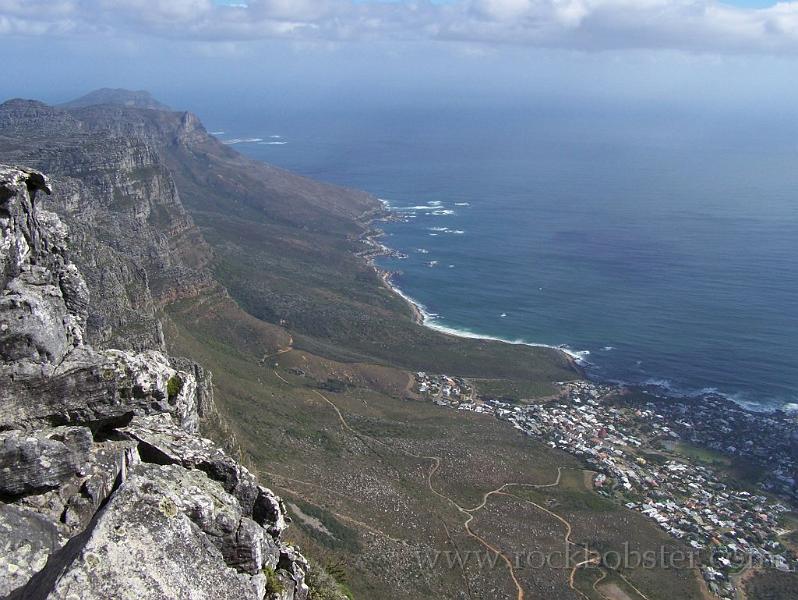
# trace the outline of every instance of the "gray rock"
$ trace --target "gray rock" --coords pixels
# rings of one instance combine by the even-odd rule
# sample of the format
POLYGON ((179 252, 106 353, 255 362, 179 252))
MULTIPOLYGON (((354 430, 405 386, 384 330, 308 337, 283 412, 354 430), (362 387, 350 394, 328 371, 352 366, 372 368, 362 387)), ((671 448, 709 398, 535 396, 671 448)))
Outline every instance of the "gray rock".
POLYGON ((6 597, 14 590, 26 584, 34 574, 42 570, 45 566, 49 556, 63 546, 65 540, 60 534, 56 525, 44 517, 31 511, 9 504, 0 504, 0 597, 6 597))
MULTIPOLYGON (((124 441, 93 442, 85 455, 85 460, 74 473, 61 472, 60 485, 48 489, 35 491, 31 481, 26 479, 29 490, 27 494, 16 498, 15 505, 40 515, 55 525, 62 534, 68 537, 80 532, 86 527, 97 511, 119 485, 125 480, 129 469, 140 462, 134 442, 124 441)), ((46 436, 48 432, 35 432, 39 435, 46 436)))
POLYGON ((181 357, 180 358, 170 357, 171 366, 179 371, 183 371, 192 374, 196 383, 196 405, 198 414, 200 418, 204 419, 216 415, 216 408, 214 400, 213 383, 213 373, 197 363, 189 359, 181 357))
POLYGON ((7 362, 26 359, 36 362, 56 363, 63 359, 69 349, 80 342, 80 334, 74 326, 80 322, 80 315, 70 313, 60 286, 61 273, 70 281, 70 287, 76 290, 80 288, 82 281, 76 268, 67 259, 63 245, 65 234, 58 216, 34 209, 35 193, 40 190, 50 193, 46 178, 40 173, 0 166, 0 360, 7 362))
POLYGON ((114 495, 97 519, 93 529, 72 561, 60 570, 45 598, 55 599, 105 600, 109 598, 145 600, 183 599, 190 598, 215 600, 256 598, 256 587, 249 576, 227 565, 222 553, 201 526, 221 528, 224 523, 235 522, 238 516, 230 499, 217 483, 211 482, 202 472, 186 470, 176 466, 141 465, 114 495))
POLYGON ((7 284, 0 297, 0 359, 7 362, 29 359, 34 362, 58 363, 64 358, 71 345, 67 336, 68 332, 63 326, 68 313, 60 288, 53 281, 49 271, 41 267, 25 265, 20 273, 7 284))
POLYGON ((192 375, 172 369, 165 355, 154 351, 139 354, 110 350, 99 353, 84 346, 71 351, 57 366, 37 364, 28 359, 27 364, 13 363, 0 363, 0 378, 6 377, 9 383, 0 389, 0 404, 4 409, 0 416, 0 429, 15 426, 34 426, 45 424, 89 424, 93 426, 127 421, 134 415, 166 412, 174 415, 177 421, 189 431, 197 431, 199 418, 196 409, 196 385, 192 375), (170 380, 174 393, 169 394, 170 380))
MULTIPOLYGON (((86 283, 68 255, 69 232, 56 215, 39 209, 34 198, 37 190, 49 191, 47 179, 39 173, 0 166, 0 485, 0 596, 16 599, 197 598, 263 600, 267 588, 263 568, 273 568, 285 586, 279 600, 306 600, 306 560, 278 539, 286 525, 281 500, 257 482, 253 475, 209 441, 196 436, 200 416, 215 414, 210 374, 191 361, 171 359, 158 351, 93 350, 84 339, 92 309, 86 283)), ((41 119, 46 110, 20 106, 26 118, 41 119)))
MULTIPOLYGON (((129 123, 119 118, 120 131, 95 130, 69 112, 34 102, 17 100, 0 104, 0 152, 6 159, 34 165, 52 175, 54 192, 48 203, 69 226, 72 257, 93 293, 92 308, 87 324, 87 339, 97 347, 133 350, 164 349, 157 310, 164 304, 214 289, 216 285, 207 268, 211 257, 210 250, 182 203, 176 184, 155 141, 144 135, 147 123, 129 123)), ((174 129, 169 137, 194 135, 198 125, 188 118, 183 126, 178 114, 145 110, 157 120, 164 118, 164 125, 174 129)), ((106 105, 79 109, 75 113, 87 115, 134 111, 127 107, 106 105)), ((72 302, 68 287, 64 285, 64 295, 72 302)))
POLYGON ((0 496, 18 496, 41 492, 58 487, 68 479, 83 471, 87 465, 93 440, 90 429, 82 427, 62 427, 29 433, 22 431, 14 431, 0 432, 0 496))
POLYGON ((308 570, 308 565, 307 561, 297 549, 291 546, 286 546, 281 549, 277 570, 277 574, 283 582, 287 593, 287 597, 296 600, 307 600, 310 591, 304 581, 305 575, 308 570))
POLYGON ((225 490, 234 496, 240 504, 246 516, 252 517, 258 524, 266 527, 271 535, 279 536, 286 527, 283 503, 272 491, 259 485, 252 474, 218 448, 209 440, 190 435, 180 428, 165 414, 146 417, 135 417, 127 427, 120 429, 120 433, 126 434, 139 442, 139 452, 145 460, 166 464, 178 464, 188 468, 200 469, 213 479, 220 482, 225 490))
POLYGON ((139 456, 135 445, 126 441, 108 441, 93 444, 90 451, 89 462, 84 468, 84 472, 72 486, 64 486, 62 490, 63 508, 59 515, 65 529, 73 534, 86 528, 97 511, 119 485, 127 479, 128 471, 140 462, 139 456))

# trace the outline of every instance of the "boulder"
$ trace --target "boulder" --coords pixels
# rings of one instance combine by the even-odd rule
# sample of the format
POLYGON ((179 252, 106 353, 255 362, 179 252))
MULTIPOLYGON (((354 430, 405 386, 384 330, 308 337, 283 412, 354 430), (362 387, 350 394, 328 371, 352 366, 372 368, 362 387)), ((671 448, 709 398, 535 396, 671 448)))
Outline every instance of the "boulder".
POLYGON ((197 431, 199 420, 196 408, 196 383, 190 374, 172 369, 166 356, 156 351, 136 353, 113 350, 98 352, 84 346, 73 350, 56 366, 26 361, 0 363, 0 378, 8 377, 8 384, 0 388, 0 405, 4 409, 0 416, 0 429, 16 425, 33 426, 44 424, 90 424, 95 427, 127 421, 135 414, 169 413, 175 416, 177 422, 190 431, 197 431))
POLYGON ((61 534, 55 523, 32 511, 10 504, 0 503, 0 597, 5 597, 28 582, 33 575, 44 569, 51 554, 63 546, 66 540, 61 534))
POLYGON ((218 483, 210 481, 203 473, 171 465, 139 465, 98 516, 89 534, 65 565, 54 562, 46 568, 56 570, 55 576, 45 572, 42 581, 53 579, 49 589, 37 589, 43 598, 69 600, 105 600, 109 598, 137 600, 182 600, 186 598, 216 600, 257 598, 257 587, 247 571, 259 564, 257 551, 252 551, 252 563, 246 563, 243 573, 227 564, 221 546, 233 554, 233 533, 241 515, 218 483))

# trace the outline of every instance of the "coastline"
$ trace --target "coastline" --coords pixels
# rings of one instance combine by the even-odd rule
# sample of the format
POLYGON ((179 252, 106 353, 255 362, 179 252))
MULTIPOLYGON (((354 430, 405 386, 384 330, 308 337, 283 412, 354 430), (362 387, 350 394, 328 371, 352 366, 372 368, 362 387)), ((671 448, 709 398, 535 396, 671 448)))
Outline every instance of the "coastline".
POLYGON ((412 310, 414 322, 437 332, 463 339, 483 340, 518 346, 523 346, 553 350, 561 354, 564 358, 582 378, 588 379, 584 369, 587 363, 582 354, 562 347, 539 343, 534 343, 521 340, 513 340, 451 328, 443 325, 438 324, 422 304, 407 294, 392 281, 393 274, 382 270, 375 266, 379 273, 383 273, 383 281, 387 288, 404 300, 412 310))
POLYGON ((383 205, 383 211, 373 215, 365 223, 366 229, 360 239, 368 248, 364 251, 358 253, 376 273, 382 285, 392 293, 403 299, 410 310, 412 321, 416 324, 444 334, 463 339, 472 339, 492 341, 513 345, 520 345, 537 348, 545 348, 559 352, 563 357, 583 379, 588 379, 584 369, 588 363, 584 357, 587 353, 573 351, 567 348, 540 343, 529 342, 522 340, 513 340, 451 328, 436 323, 424 305, 403 291, 393 280, 395 273, 380 267, 376 264, 376 259, 383 256, 406 257, 402 253, 388 247, 378 240, 385 232, 372 226, 373 222, 399 218, 388 207, 387 202, 380 200, 383 205))
POLYGON ((699 400, 709 397, 719 396, 731 402, 742 409, 753 413, 770 414, 780 411, 788 413, 798 412, 798 405, 788 404, 781 407, 758 405, 738 400, 734 396, 722 393, 714 389, 692 390, 681 390, 673 388, 667 381, 659 383, 654 381, 638 382, 596 379, 588 374, 586 370, 591 364, 585 357, 589 355, 589 351, 579 352, 566 347, 525 341, 520 339, 515 340, 448 327, 437 323, 434 315, 429 312, 424 305, 402 290, 393 279, 398 274, 382 268, 375 263, 377 258, 387 256, 406 258, 404 254, 385 245, 379 240, 385 232, 374 226, 375 222, 382 221, 401 220, 401 216, 394 212, 387 201, 380 199, 383 209, 372 212, 361 222, 365 229, 359 240, 368 247, 365 251, 358 253, 376 273, 382 285, 392 293, 400 297, 410 309, 412 321, 416 324, 453 337, 467 339, 488 340, 507 344, 550 349, 559 352, 563 357, 583 379, 614 386, 620 389, 627 388, 635 388, 652 391, 656 394, 670 397, 678 400, 689 399, 699 400))
POLYGON ((428 316, 426 312, 421 305, 405 293, 393 283, 392 278, 394 274, 389 271, 381 269, 375 265, 373 265, 380 278, 383 285, 390 291, 404 300, 410 309, 412 314, 412 320, 415 324, 429 327, 427 322, 428 316))

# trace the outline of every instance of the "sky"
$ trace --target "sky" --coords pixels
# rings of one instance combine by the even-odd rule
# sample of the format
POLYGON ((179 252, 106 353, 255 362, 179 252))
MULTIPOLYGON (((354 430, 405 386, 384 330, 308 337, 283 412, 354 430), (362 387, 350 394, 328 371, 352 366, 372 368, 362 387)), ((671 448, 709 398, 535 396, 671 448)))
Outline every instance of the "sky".
POLYGON ((727 107, 739 106, 749 110, 785 110, 798 103, 798 0, 777 2, 760 0, 413 0, 0 0, 0 58, 4 74, 0 81, 0 98, 29 97, 57 103, 101 86, 147 89, 163 100, 181 107, 191 107, 194 98, 220 106, 238 105, 253 108, 265 103, 307 107, 388 104, 513 104, 545 99, 583 99, 631 104, 647 102, 727 107))

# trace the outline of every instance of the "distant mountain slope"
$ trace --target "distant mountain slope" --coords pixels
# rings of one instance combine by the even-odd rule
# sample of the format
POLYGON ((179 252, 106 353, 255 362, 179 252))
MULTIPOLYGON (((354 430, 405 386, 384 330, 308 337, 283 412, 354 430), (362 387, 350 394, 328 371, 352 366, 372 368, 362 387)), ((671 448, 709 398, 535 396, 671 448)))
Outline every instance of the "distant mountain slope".
POLYGON ((97 105, 119 105, 134 108, 162 110, 172 110, 170 107, 154 99, 148 91, 134 91, 123 89, 102 88, 91 92, 81 97, 59 105, 60 108, 76 108, 97 105))
POLYGON ((50 107, 35 101, 13 100, 0 105, 0 149, 5 161, 31 165, 65 181, 56 187, 55 205, 80 239, 77 263, 104 295, 89 329, 94 342, 119 344, 142 336, 134 347, 145 347, 159 341, 154 311, 170 303, 215 289, 225 290, 256 319, 293 328, 297 343, 334 358, 381 361, 413 369, 426 368, 483 377, 522 377, 545 382, 567 378, 573 371, 559 352, 483 341, 456 339, 413 324, 405 302, 384 288, 374 270, 355 254, 366 247, 358 239, 368 230, 368 222, 382 207, 371 194, 317 182, 243 156, 208 134, 195 114, 105 104, 68 109, 50 107))

